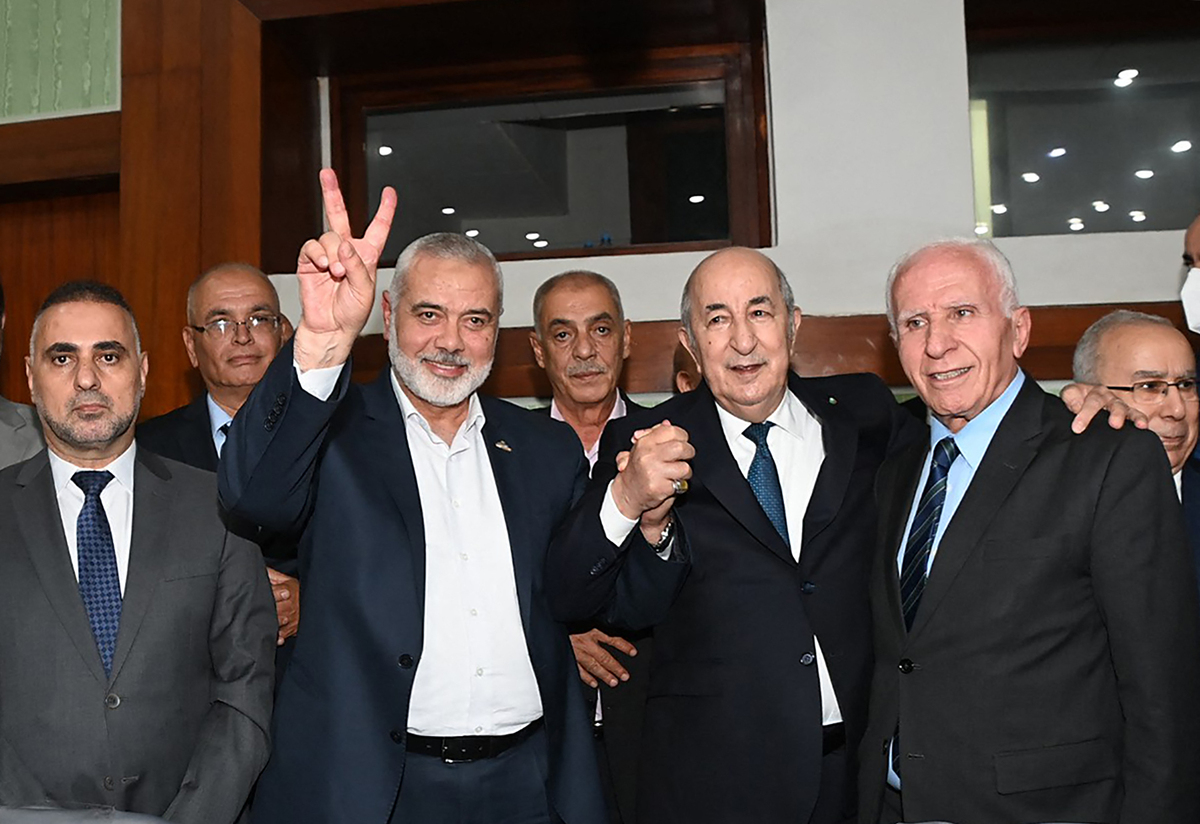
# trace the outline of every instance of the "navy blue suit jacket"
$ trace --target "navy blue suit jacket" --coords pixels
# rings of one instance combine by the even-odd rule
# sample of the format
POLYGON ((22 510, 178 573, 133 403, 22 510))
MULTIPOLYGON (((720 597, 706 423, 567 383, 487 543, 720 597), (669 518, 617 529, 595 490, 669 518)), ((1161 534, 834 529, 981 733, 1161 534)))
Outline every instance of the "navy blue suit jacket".
MULTIPOLYGON (((274 751, 255 798, 254 821, 261 824, 319 821, 323 824, 387 824, 404 774, 406 724, 412 685, 422 657, 425 548, 420 500, 401 413, 386 370, 370 385, 350 384, 348 364, 328 402, 305 393, 296 379, 290 344, 278 356, 237 417, 225 445, 219 475, 222 502, 230 511, 275 532, 301 524, 300 558, 304 592, 304 626, 278 696, 274 724, 274 751)), ((566 630, 551 617, 543 585, 543 561, 550 538, 586 484, 588 466, 574 432, 567 426, 499 400, 480 397, 486 418, 484 433, 506 521, 526 642, 540 691, 549 750, 548 798, 566 824, 602 824, 606 820, 592 741, 566 630)))
POLYGON ((1189 544, 1199 576, 1200 574, 1200 455, 1194 453, 1186 462, 1182 471, 1182 501, 1189 544))

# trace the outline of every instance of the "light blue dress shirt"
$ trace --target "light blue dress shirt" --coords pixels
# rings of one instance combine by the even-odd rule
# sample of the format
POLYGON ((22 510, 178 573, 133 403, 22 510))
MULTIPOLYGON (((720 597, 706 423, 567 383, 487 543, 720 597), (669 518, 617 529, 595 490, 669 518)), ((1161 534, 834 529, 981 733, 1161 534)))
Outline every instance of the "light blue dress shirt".
POLYGON ((220 457, 226 437, 225 433, 221 431, 221 427, 232 421, 232 417, 216 403, 210 394, 206 394, 206 398, 212 438, 218 458, 220 457))
MULTIPOLYGON (((953 433, 940 421, 930 415, 930 436, 929 447, 897 553, 897 570, 902 569, 904 551, 920 497, 925 487, 931 468, 933 448, 943 437, 952 436, 959 453, 949 469, 945 499, 927 564, 926 575, 930 572, 943 534, 951 521, 987 451, 1000 424, 1009 410, 1025 380, 1023 372, 1019 368, 1017 374, 1002 394, 962 428, 958 433, 953 433)), ((889 751, 887 781, 894 788, 901 789, 900 779, 892 767, 892 759, 889 751)))

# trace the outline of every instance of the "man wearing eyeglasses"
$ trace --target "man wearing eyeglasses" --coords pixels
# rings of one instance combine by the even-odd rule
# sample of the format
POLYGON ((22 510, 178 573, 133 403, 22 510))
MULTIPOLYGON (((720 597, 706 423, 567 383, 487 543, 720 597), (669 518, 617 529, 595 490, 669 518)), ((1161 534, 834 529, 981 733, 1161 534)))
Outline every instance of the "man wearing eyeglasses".
POLYGON ((1200 459, 1193 458, 1200 427, 1200 400, 1197 393, 1195 357, 1187 338, 1164 317, 1126 310, 1116 310, 1091 324, 1078 343, 1074 355, 1074 379, 1080 383, 1105 386, 1148 417, 1150 429, 1161 439, 1170 462, 1177 492, 1183 502, 1191 547, 1200 567, 1200 459))
MULTIPOLYGON (((191 364, 199 371, 207 391, 187 405, 138 424, 138 444, 162 456, 215 472, 229 425, 283 344, 278 294, 268 278, 258 268, 242 263, 223 263, 202 273, 189 288, 187 303, 187 323, 181 331, 191 364)), ((290 573, 295 572, 290 543, 271 542, 264 547, 278 615, 280 646, 297 631, 299 616, 299 583, 290 573)))

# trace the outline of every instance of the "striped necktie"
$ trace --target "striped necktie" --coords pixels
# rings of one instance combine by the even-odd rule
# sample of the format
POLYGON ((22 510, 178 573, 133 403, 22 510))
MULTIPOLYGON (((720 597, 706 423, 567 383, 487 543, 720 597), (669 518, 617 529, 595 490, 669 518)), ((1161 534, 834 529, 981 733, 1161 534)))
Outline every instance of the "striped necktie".
POLYGON ((927 579, 928 560, 932 549, 944 503, 949 469, 958 454, 958 450, 952 438, 947 436, 935 444, 929 476, 910 530, 904 553, 900 575, 901 602, 907 629, 911 630, 920 602, 927 579))

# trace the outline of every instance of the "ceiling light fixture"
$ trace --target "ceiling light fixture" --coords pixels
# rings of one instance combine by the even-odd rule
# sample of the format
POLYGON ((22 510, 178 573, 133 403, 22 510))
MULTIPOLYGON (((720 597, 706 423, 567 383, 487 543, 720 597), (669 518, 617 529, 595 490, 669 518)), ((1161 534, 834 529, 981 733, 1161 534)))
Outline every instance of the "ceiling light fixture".
POLYGON ((1130 68, 1132 69, 1125 69, 1119 72, 1117 76, 1120 79, 1126 79, 1131 80, 1139 76, 1139 70, 1130 68))
POLYGON ((525 236, 525 240, 535 241, 540 238, 540 234, 537 232, 528 232, 525 236))
POLYGON ((549 245, 548 241, 544 239, 539 239, 534 242, 533 246, 537 248, 544 248, 549 245))
POLYGON ((1064 156, 1066 153, 1066 149, 1063 147, 1056 147, 1048 152, 1048 156, 1052 158, 1058 158, 1064 156))
POLYGON ((393 151, 392 147, 386 145, 382 145, 378 147, 378 154, 385 157, 391 155, 393 151))
POLYGON ((1147 169, 1141 169, 1134 173, 1137 178, 1145 180, 1152 178, 1155 174, 1153 170, 1147 169))
POLYGON ((1021 175, 1023 180, 1028 183, 1037 183, 1040 179, 1040 175, 1034 172, 1026 172, 1021 175))
POLYGON ((1146 215, 1144 211, 1138 210, 1134 210, 1129 213, 1131 219, 1135 222, 1142 222, 1146 220, 1146 215))
POLYGON ((1098 212, 1106 212, 1111 208, 1109 204, 1102 200, 1092 201, 1093 208, 1098 212))
POLYGON ((1171 146, 1171 151, 1177 153, 1182 153, 1191 150, 1193 144, 1188 140, 1180 140, 1171 146))
POLYGON ((1069 226, 1070 231, 1082 231, 1085 227, 1082 222, 1071 222, 1069 226))
POLYGON ((997 204, 992 204, 990 208, 991 208, 992 213, 999 215, 1007 213, 1008 207, 1002 203, 997 204))
POLYGON ((689 202, 693 204, 697 204, 701 203, 705 200, 705 196, 697 194, 698 195, 693 195, 688 198, 689 202))
POLYGON ((468 237, 471 238, 477 237, 481 232, 477 229, 467 229, 464 234, 468 237))
POLYGON ((980 236, 985 235, 989 232, 989 228, 987 224, 980 223, 982 224, 977 224, 974 230, 975 234, 980 236))
POLYGON ((1133 84, 1133 80, 1129 78, 1118 78, 1113 81, 1114 85, 1120 88, 1124 88, 1133 84))
POLYGON ((451 207, 443 207, 441 210, 442 214, 447 215, 451 215, 455 214, 455 208, 451 207))

